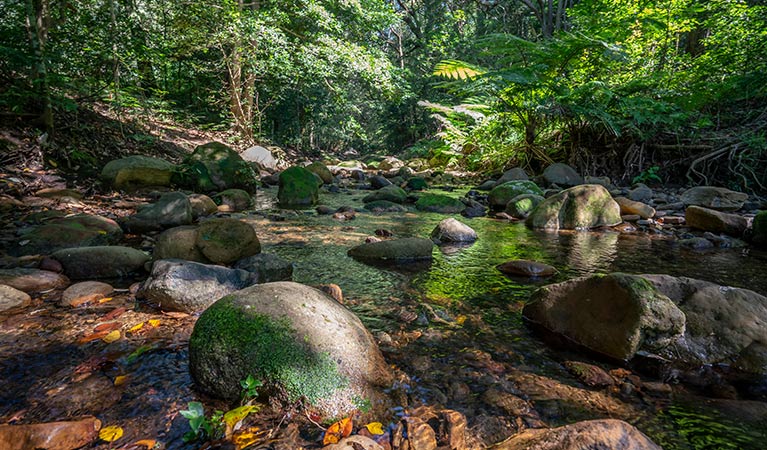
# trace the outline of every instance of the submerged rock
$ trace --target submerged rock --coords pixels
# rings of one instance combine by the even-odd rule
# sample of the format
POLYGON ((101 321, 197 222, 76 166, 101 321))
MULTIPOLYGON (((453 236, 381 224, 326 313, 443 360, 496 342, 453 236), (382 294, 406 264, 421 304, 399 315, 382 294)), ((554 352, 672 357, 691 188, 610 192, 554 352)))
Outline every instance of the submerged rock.
POLYGON ((0 447, 4 450, 25 450, 34 449, 57 450, 71 450, 83 447, 97 440, 102 423, 94 417, 88 416, 79 420, 17 425, 0 425, 0 447))
POLYGON ((154 262, 150 276, 141 286, 137 294, 138 298, 143 298, 167 311, 180 311, 190 313, 202 311, 219 299, 233 292, 257 283, 257 277, 248 271, 186 261, 169 259, 154 262))
POLYGON ((406 212, 408 211, 407 207, 403 206, 403 205, 386 200, 377 200, 365 204, 364 208, 369 211, 374 212, 406 212))
POLYGON ((398 186, 392 185, 387 185, 369 194, 363 198, 363 203, 369 203, 377 201, 388 201, 401 204, 404 203, 407 198, 407 194, 403 189, 398 186))
POLYGON ((562 335, 592 350, 620 360, 630 360, 638 350, 656 352, 681 339, 685 329, 685 315, 669 298, 661 293, 648 280, 636 275, 615 273, 608 275, 595 275, 546 286, 537 290, 523 310, 523 316, 551 331, 562 335))
POLYGON ((73 284, 62 293, 61 304, 63 306, 77 306, 85 301, 95 300, 109 296, 115 289, 109 284, 96 281, 86 281, 73 284))
POLYGON ((563 191, 548 198, 538 205, 527 218, 526 225, 532 228, 559 229, 585 229, 603 226, 613 226, 622 222, 619 206, 602 185, 580 185, 563 191))
POLYGON ((382 413, 389 401, 381 391, 391 385, 392 377, 375 341, 355 315, 319 290, 293 282, 279 282, 258 285, 236 292, 217 301, 201 315, 194 328, 189 345, 190 371, 199 388, 210 395, 225 399, 238 399, 241 390, 240 381, 251 375, 262 381, 270 397, 287 405, 303 398, 325 419, 347 416, 363 402, 370 406, 372 414, 382 413))
POLYGON ((438 243, 463 242, 472 242, 477 240, 477 233, 470 227, 453 218, 448 218, 441 221, 432 232, 431 235, 432 240, 438 243))
POLYGON ((552 276, 558 273, 557 269, 549 265, 535 261, 525 260, 513 260, 496 266, 498 270, 505 274, 530 277, 545 277, 552 276))
POLYGON ((556 428, 542 429, 528 429, 494 446, 493 449, 502 450, 574 450, 597 449, 624 450, 662 450, 662 448, 653 442, 644 434, 633 426, 623 421, 614 419, 605 419, 578 422, 573 424, 556 428))
POLYGON ((291 281, 293 272, 293 264, 276 255, 262 253, 241 259, 234 266, 234 268, 248 271, 256 275, 258 283, 263 283, 279 281, 291 281))
POLYGON ((401 239, 381 241, 362 244, 353 248, 348 251, 348 255, 357 259, 383 261, 431 260, 432 256, 433 243, 430 239, 416 238, 403 238, 401 239))
POLYGON ((415 205, 417 209, 421 211, 441 213, 444 214, 455 214, 460 213, 466 209, 466 206, 459 200, 446 195, 436 194, 426 194, 419 198, 415 205))
POLYGON ((135 272, 143 270, 144 264, 151 259, 146 253, 129 247, 113 246, 96 246, 59 250, 51 256, 61 263, 67 276, 73 279, 90 279, 123 277, 135 272))

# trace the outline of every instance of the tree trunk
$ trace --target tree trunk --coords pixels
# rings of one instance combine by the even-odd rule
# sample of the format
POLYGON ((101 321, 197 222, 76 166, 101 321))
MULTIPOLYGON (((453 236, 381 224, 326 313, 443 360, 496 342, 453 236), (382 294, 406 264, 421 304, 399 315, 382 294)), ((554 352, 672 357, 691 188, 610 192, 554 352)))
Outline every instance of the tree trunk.
POLYGON ((50 87, 48 76, 45 52, 45 46, 47 39, 47 19, 48 7, 47 0, 26 0, 27 11, 26 24, 29 39, 34 55, 34 71, 33 82, 37 87, 43 102, 42 111, 39 117, 39 121, 48 135, 48 143, 53 138, 54 126, 54 120, 50 87))

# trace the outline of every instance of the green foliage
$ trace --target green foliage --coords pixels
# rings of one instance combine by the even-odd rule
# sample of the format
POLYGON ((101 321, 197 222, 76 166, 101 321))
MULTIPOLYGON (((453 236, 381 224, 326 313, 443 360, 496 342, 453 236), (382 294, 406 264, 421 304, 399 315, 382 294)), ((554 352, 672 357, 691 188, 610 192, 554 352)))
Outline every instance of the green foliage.
POLYGON ((222 411, 218 410, 213 413, 210 417, 206 417, 203 405, 199 402, 189 402, 187 410, 180 411, 180 414, 189 421, 190 431, 184 434, 183 438, 185 442, 200 441, 216 439, 223 434, 223 425, 221 421, 224 415, 222 411))
POLYGON ((241 397, 243 403, 250 401, 258 396, 258 388, 262 387, 263 383, 252 375, 248 375, 246 379, 239 381, 242 388, 242 392, 241 397))
POLYGON ((638 175, 632 179, 632 184, 643 183, 661 183, 662 179, 659 177, 658 173, 660 169, 658 166, 652 166, 642 171, 639 175, 638 175))

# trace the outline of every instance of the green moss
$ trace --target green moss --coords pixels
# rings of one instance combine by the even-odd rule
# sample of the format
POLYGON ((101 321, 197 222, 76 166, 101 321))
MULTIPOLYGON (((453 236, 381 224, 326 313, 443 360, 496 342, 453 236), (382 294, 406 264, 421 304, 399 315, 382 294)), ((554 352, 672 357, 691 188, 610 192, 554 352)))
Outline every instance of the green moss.
MULTIPOLYGON (((195 327, 190 340, 190 353, 194 353, 195 357, 225 353, 228 361, 240 364, 243 373, 252 374, 265 384, 285 394, 287 401, 292 402, 304 397, 313 403, 332 394, 335 390, 345 387, 348 382, 338 371, 337 364, 325 353, 313 352, 295 333, 287 319, 278 320, 245 309, 234 303, 235 297, 228 296, 218 301, 202 314, 195 327)), ((238 379, 229 380, 233 384, 232 389, 238 390, 238 379)))
POLYGON ((435 194, 426 194, 419 198, 415 205, 417 209, 423 211, 445 213, 449 214, 454 213, 460 213, 465 209, 465 205, 459 200, 445 195, 435 194))
POLYGON ((492 189, 488 195, 488 203, 493 208, 504 208, 509 201, 515 197, 525 194, 533 194, 543 196, 543 192, 534 182, 527 180, 514 180, 499 185, 492 189))
POLYGON ((311 206, 317 204, 319 197, 318 182, 314 174, 302 167, 294 166, 282 172, 279 177, 279 181, 278 200, 282 206, 311 206))

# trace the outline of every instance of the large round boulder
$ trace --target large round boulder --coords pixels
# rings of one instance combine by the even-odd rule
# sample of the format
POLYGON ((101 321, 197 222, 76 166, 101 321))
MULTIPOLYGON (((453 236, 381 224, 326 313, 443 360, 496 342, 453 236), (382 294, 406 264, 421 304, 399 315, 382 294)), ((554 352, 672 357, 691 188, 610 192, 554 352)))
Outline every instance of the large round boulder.
POLYGON ((585 181, 582 176, 578 174, 576 170, 567 164, 559 163, 555 163, 548 166, 544 171, 542 175, 545 180, 548 184, 555 184, 561 187, 571 187, 581 184, 585 181))
POLYGON ((503 183, 493 188, 488 195, 488 203, 491 209, 504 209, 510 200, 520 195, 527 194, 543 195, 543 191, 533 182, 528 180, 517 180, 503 183))
POLYGON ((317 161, 310 164, 306 167, 307 170, 315 174, 321 179, 324 184, 332 184, 333 180, 333 176, 331 172, 326 165, 322 163, 317 161))
POLYGON ((200 390, 215 397, 231 400, 237 399, 241 390, 240 381, 251 375, 262 381, 270 397, 287 405, 303 399, 325 419, 344 417, 364 405, 370 406, 372 414, 383 412, 388 402, 382 390, 391 386, 392 377, 373 338, 356 316, 337 302, 319 290, 293 282, 276 282, 253 286, 233 293, 217 301, 202 314, 195 325, 189 344, 190 371, 200 390))
POLYGON ((458 199, 446 195, 438 194, 425 194, 418 199, 415 205, 417 209, 421 211, 441 213, 444 214, 458 214, 462 212, 466 209, 466 205, 458 199))
POLYGON ((64 274, 73 279, 110 278, 123 277, 143 269, 144 264, 151 259, 147 254, 139 250, 128 247, 116 246, 97 246, 93 247, 87 247, 64 249, 53 253, 52 257, 60 262, 64 269, 64 274))
POLYGON ((31 298, 27 293, 7 285, 0 284, 0 313, 11 310, 28 306, 31 302, 31 298))
POLYGON ((586 229, 603 226, 613 226, 622 222, 619 205, 615 202, 608 191, 602 185, 580 185, 565 190, 548 198, 541 203, 531 212, 526 221, 527 226, 533 228, 556 229, 586 229))
POLYGON ((186 157, 181 166, 176 179, 181 185, 188 186, 198 192, 222 191, 227 189, 238 188, 250 192, 255 192, 257 185, 256 175, 250 163, 244 161, 238 153, 227 145, 217 142, 211 142, 197 147, 194 152, 186 157))
POLYGON ((405 202, 407 198, 407 194, 401 187, 394 185, 387 185, 369 194, 363 198, 363 203, 368 203, 378 201, 389 201, 400 204, 405 202))
POLYGON ((200 217, 203 217, 211 215, 217 212, 218 208, 215 202, 208 196, 204 194, 190 194, 188 197, 192 210, 192 214, 194 221, 200 217))
POLYGON ((191 224, 193 220, 192 208, 189 200, 186 195, 180 192, 171 192, 162 195, 155 203, 144 206, 137 211, 137 213, 127 217, 120 222, 125 232, 137 234, 160 230, 172 227, 191 224))
POLYGON ((523 168, 516 167, 509 170, 503 173, 501 177, 496 181, 494 186, 498 186, 507 182, 510 181, 529 180, 529 177, 523 168))
POLYGON ((218 204, 223 208, 220 209, 230 212, 238 212, 250 209, 253 205, 253 199, 249 193, 241 189, 228 189, 217 194, 213 197, 218 204))
POLYGON ((477 240, 477 232, 467 225, 453 218, 448 218, 441 221, 432 232, 431 235, 432 240, 439 244, 440 243, 465 242, 473 242, 477 240))
POLYGON ((661 293, 648 281, 640 276, 617 273, 606 275, 595 275, 546 286, 537 290, 523 310, 523 315, 529 320, 555 333, 559 334, 596 352, 621 360, 629 360, 640 350, 656 353, 668 346, 681 340, 685 329, 685 315, 669 298, 661 293))
POLYGON ((49 254, 64 248, 81 247, 116 244, 123 236, 123 232, 119 224, 113 220, 99 216, 84 214, 78 214, 73 216, 50 219, 43 224, 33 227, 26 233, 10 248, 9 253, 16 255, 49 254))
POLYGON ((171 182, 171 178, 174 171, 174 165, 167 161, 161 159, 145 156, 135 155, 111 161, 104 166, 101 173, 101 178, 112 186, 117 189, 130 189, 153 186, 169 186, 171 182))
POLYGON ((178 311, 192 313, 202 311, 219 299, 233 292, 255 284, 257 280, 253 274, 244 270, 232 269, 215 265, 209 265, 188 261, 170 259, 155 261, 150 275, 137 292, 137 296, 144 299, 166 311, 178 311))
POLYGON ((196 246, 203 255, 213 263, 222 264, 229 264, 248 256, 260 253, 261 246, 254 228, 249 224, 233 218, 222 218, 205 221, 197 228, 196 246))
POLYGON ((350 249, 347 253, 351 257, 365 261, 371 261, 392 262, 414 260, 430 260, 432 257, 433 242, 429 239, 417 238, 400 238, 402 239, 388 240, 361 244, 350 249))
POLYGON ((279 180, 278 199, 281 207, 298 207, 313 206, 318 202, 319 196, 319 187, 317 179, 313 173, 302 167, 294 166, 280 173, 279 180))
POLYGON ((197 226, 181 226, 168 229, 163 232, 156 237, 153 255, 153 260, 172 259, 178 259, 205 263, 209 263, 210 261, 197 246, 197 239, 198 233, 197 226))

